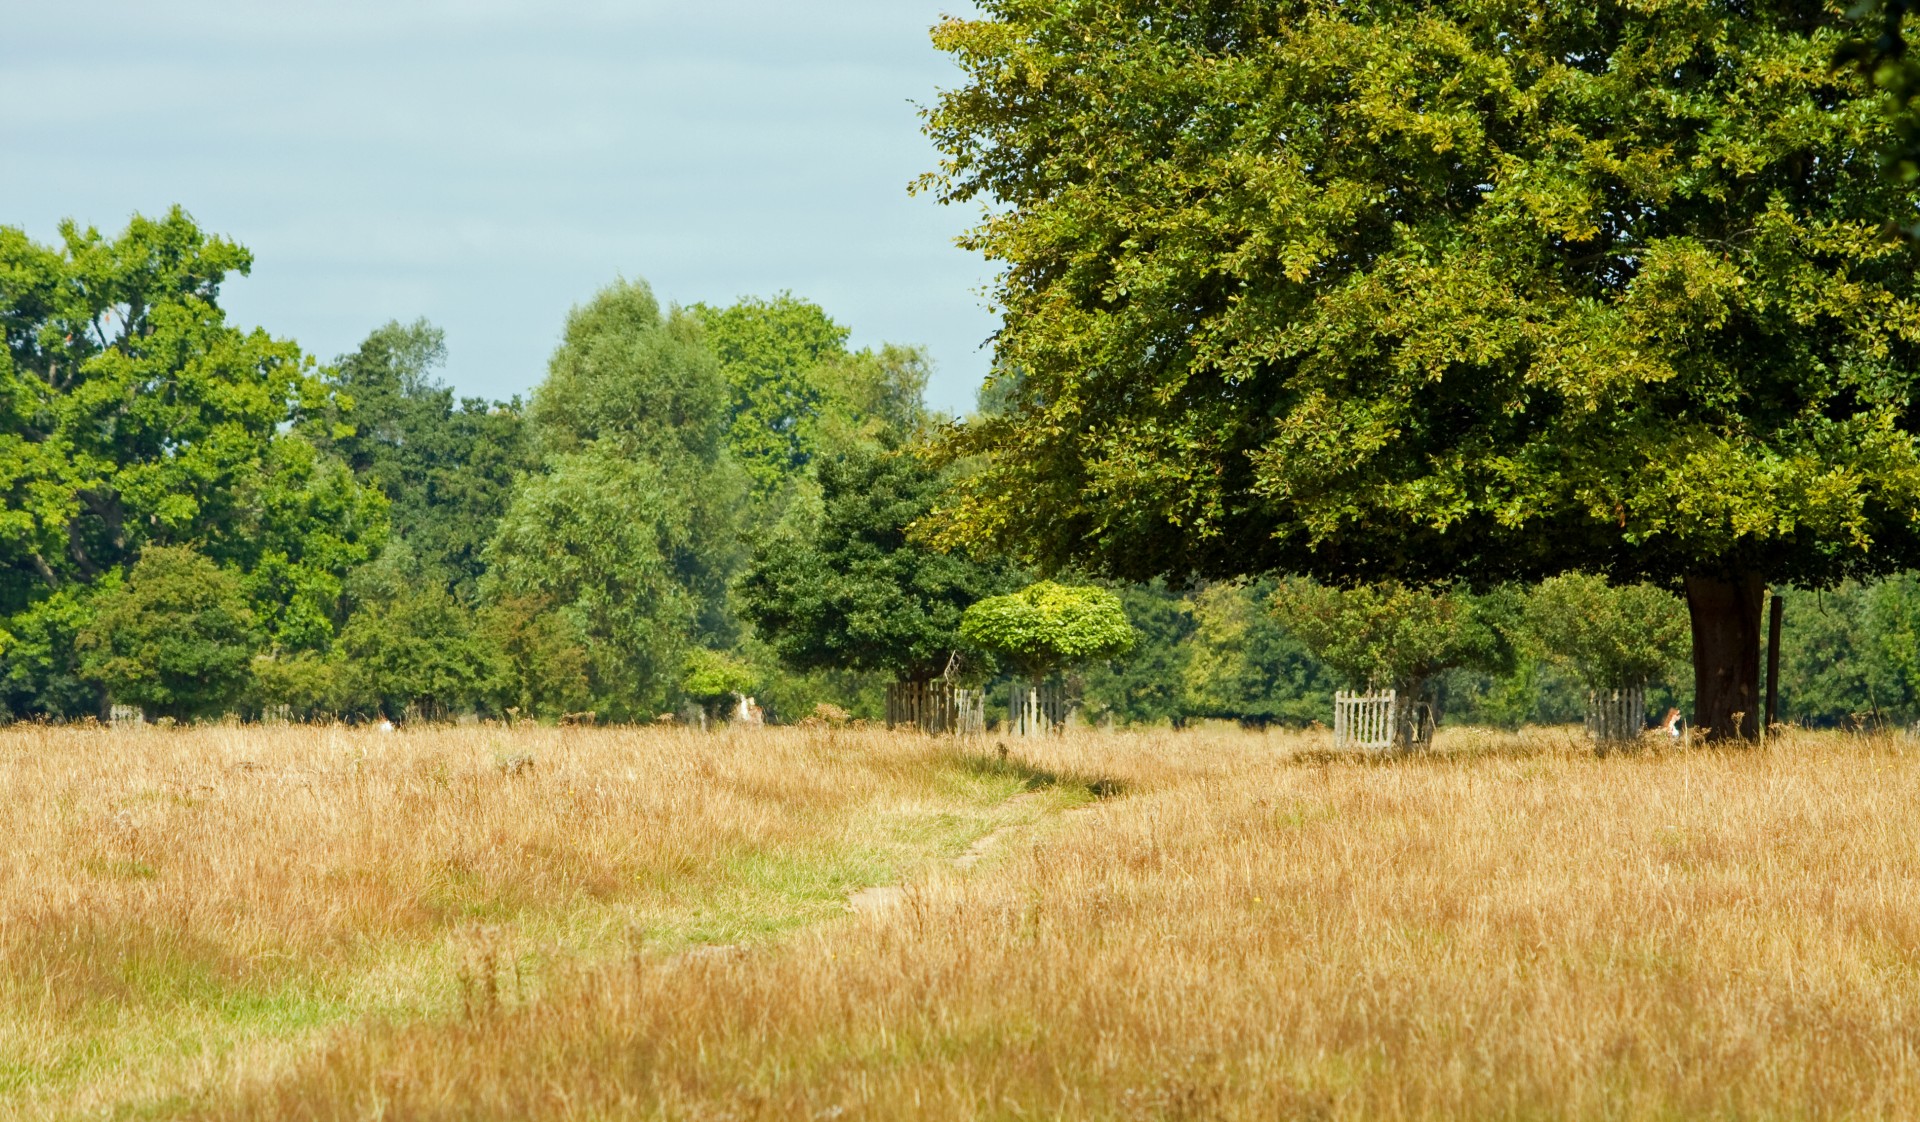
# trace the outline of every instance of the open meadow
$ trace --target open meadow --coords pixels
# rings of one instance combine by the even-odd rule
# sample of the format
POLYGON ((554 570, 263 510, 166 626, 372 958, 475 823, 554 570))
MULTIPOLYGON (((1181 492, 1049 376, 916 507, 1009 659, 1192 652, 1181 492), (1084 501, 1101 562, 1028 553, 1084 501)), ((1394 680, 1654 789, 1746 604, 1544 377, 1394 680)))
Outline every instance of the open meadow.
POLYGON ((0 1117, 851 1119, 1895 1118, 1920 1116, 1920 755, 1906 740, 1795 733, 1760 751, 1653 751, 1597 758, 1572 734, 1445 731, 1432 754, 1388 761, 1333 755, 1322 735, 1220 731, 1094 733, 1020 743, 830 729, 753 731, 258 728, 112 731, 13 726, 0 739, 0 1117))

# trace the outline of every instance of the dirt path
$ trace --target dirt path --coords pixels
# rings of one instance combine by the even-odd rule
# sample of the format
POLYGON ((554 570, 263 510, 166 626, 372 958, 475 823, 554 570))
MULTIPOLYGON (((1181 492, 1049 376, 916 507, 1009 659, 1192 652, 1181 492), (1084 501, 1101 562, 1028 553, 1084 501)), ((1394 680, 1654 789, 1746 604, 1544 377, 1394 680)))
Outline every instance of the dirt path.
MULTIPOLYGON (((853 892, 848 899, 848 907, 852 912, 868 914, 883 912, 899 907, 905 900, 907 889, 903 882, 869 887, 853 892)), ((949 867, 963 871, 969 869, 994 850, 1012 833, 1031 828, 1035 822, 1020 821, 1004 824, 977 839, 963 852, 950 860, 949 867)), ((1015 795, 1002 805, 1003 809, 1016 810, 1042 797, 1041 793, 1029 791, 1015 795)))
MULTIPOLYGON (((947 862, 948 867, 961 871, 968 870, 1001 846, 1011 834, 1038 826, 1045 818, 1009 822, 993 829, 970 844, 967 849, 947 862)), ((848 896, 847 907, 853 914, 878 915, 897 909, 905 902, 907 891, 906 881, 861 888, 848 896)), ((747 954, 753 949, 743 942, 693 946, 675 955, 668 961, 672 965, 733 960, 747 954)), ((1016 811, 1046 796, 1044 792, 1028 791, 1014 795, 999 806, 1002 811, 1016 811)), ((1077 807, 1067 813, 1087 808, 1077 807)))

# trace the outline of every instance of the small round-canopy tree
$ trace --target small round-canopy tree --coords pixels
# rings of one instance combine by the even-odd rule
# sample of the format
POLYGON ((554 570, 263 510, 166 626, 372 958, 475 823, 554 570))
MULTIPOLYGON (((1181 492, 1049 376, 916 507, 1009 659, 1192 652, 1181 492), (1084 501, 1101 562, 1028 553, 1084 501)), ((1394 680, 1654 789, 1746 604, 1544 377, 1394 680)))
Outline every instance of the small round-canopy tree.
POLYGON ((239 579, 187 546, 146 548, 124 582, 101 593, 94 622, 76 639, 83 675, 103 685, 114 700, 139 706, 148 720, 165 717, 181 720, 220 716, 238 701, 247 684, 254 650, 251 618, 239 579))
POLYGON ((960 634, 970 645, 1008 661, 1026 678, 1038 682, 1070 667, 1097 659, 1116 657, 1132 650, 1137 637, 1117 594, 1102 588, 1064 586, 1048 580, 1011 594, 988 598, 968 608, 961 621, 960 634))
POLYGON ((1403 744, 1427 743, 1441 715, 1441 700, 1434 691, 1437 677, 1459 667, 1499 672, 1512 662, 1512 647, 1498 625, 1498 613, 1476 598, 1457 590, 1430 591, 1387 581, 1343 589, 1296 578, 1279 584, 1269 602, 1274 615, 1316 657, 1353 687, 1392 688, 1406 701, 1396 737, 1403 744))
POLYGON ((727 653, 700 648, 689 653, 680 681, 680 689, 690 699, 699 705, 706 718, 716 720, 723 718, 736 702, 754 688, 757 676, 752 666, 743 659, 727 653))
POLYGON ((1537 579, 1570 569, 1685 586, 1692 612, 1698 724, 1721 738, 1755 733, 1761 601, 1769 581, 1820 586, 1920 563, 1920 276, 1913 246, 1884 232, 1915 221, 1916 188, 1882 172, 1876 154, 1893 139, 1878 91, 1854 68, 1833 65, 1845 30, 1835 5, 1466 0, 1342 4, 981 1, 981 17, 943 22, 935 36, 968 76, 931 111, 927 127, 946 159, 927 185, 948 202, 992 205, 970 244, 999 263, 997 362, 1010 376, 1009 408, 959 428, 950 449, 982 465, 942 519, 947 540, 1128 578, 1292 572, 1339 582, 1537 579))
POLYGON ((1528 595, 1522 612, 1528 641, 1546 658, 1567 668, 1589 689, 1618 689, 1642 687, 1666 679, 1687 656, 1688 623, 1684 604, 1669 591, 1644 584, 1612 586, 1603 577, 1578 573, 1558 576, 1542 583, 1528 595))

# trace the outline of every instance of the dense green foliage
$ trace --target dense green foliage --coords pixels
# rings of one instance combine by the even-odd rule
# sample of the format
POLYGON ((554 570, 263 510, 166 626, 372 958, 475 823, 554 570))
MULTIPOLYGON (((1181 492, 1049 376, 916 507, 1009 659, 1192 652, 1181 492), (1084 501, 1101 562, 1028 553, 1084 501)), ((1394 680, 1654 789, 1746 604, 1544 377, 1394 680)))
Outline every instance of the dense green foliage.
POLYGON ((1544 581, 1527 596, 1523 611, 1526 637, 1542 656, 1572 672, 1588 689, 1637 687, 1678 679, 1689 649, 1690 635, 1685 605, 1671 593, 1645 584, 1613 587, 1602 578, 1584 574, 1567 574, 1544 581))
MULTIPOLYGON (((1891 136, 1879 154, 1889 171, 1905 184, 1920 180, 1920 60, 1912 50, 1908 20, 1917 14, 1913 0, 1859 0, 1847 11, 1853 25, 1852 34, 1841 42, 1839 61, 1855 66, 1882 93, 1892 128, 1891 136)), ((1910 217, 1906 225, 1909 237, 1920 231, 1920 223, 1910 217)))
POLYGON ((670 701, 688 645, 726 645, 735 637, 726 591, 742 554, 737 539, 744 485, 726 450, 728 392, 696 319, 677 310, 663 312, 645 285, 622 282, 572 314, 547 379, 534 393, 530 416, 534 444, 544 455, 543 468, 522 481, 490 544, 487 588, 492 594, 538 599, 571 616, 587 642, 595 689, 607 714, 627 718, 651 716, 670 701))
POLYGON ((1458 590, 1431 591, 1388 581, 1345 589, 1296 579, 1278 585, 1270 605, 1277 618, 1350 689, 1392 688, 1415 697, 1444 672, 1461 668, 1497 671, 1511 668, 1513 655, 1504 596, 1477 597, 1458 590))
POLYGON ((1273 600, 1282 588, 1271 580, 1246 585, 1218 583, 1199 590, 1191 599, 1195 630, 1192 655, 1182 674, 1188 716, 1233 719, 1246 723, 1303 725, 1328 719, 1336 681, 1326 664, 1315 658, 1299 636, 1279 623, 1273 600))
POLYGON ((929 127, 950 161, 936 183, 944 198, 997 204, 971 243, 1002 264, 1000 362, 1023 377, 1015 409, 962 429, 955 447, 988 460, 949 527, 959 541, 1003 544, 1043 563, 1085 562, 1118 574, 1298 571, 1333 577, 1531 577, 1581 565, 1660 577, 1727 568, 1816 581, 1895 568, 1919 554, 1920 460, 1911 413, 1917 324, 1912 253, 1880 231, 1913 215, 1914 197, 1857 155, 1884 139, 1885 119, 1863 81, 1832 66, 1838 22, 1802 5, 1548 3, 1523 20, 1498 4, 1235 5, 1071 4, 989 0, 983 19, 948 22, 938 36, 970 77, 932 112, 929 127))
POLYGON ((1820 726, 1863 727, 1905 726, 1920 722, 1920 578, 1906 574, 1872 585, 1845 584, 1834 590, 1785 592, 1786 626, 1783 645, 1781 713, 1791 720, 1820 726))
POLYGON ((909 529, 928 514, 946 484, 942 474, 912 453, 889 442, 853 446, 818 462, 818 506, 802 507, 761 542, 738 587, 741 611, 784 664, 802 670, 841 668, 882 672, 906 680, 942 674, 965 645, 960 635, 961 615, 978 600, 1009 590, 1018 582, 1010 568, 934 551, 912 537, 909 529))
POLYGON ((1196 628, 1190 605, 1159 582, 1119 588, 1123 609, 1138 633, 1134 647, 1121 659, 1096 660, 1081 671, 1081 684, 1086 710, 1092 720, 1122 724, 1184 723, 1189 715, 1185 671, 1192 659, 1196 628))
MULTIPOLYGON (((737 619, 730 587, 747 554, 744 532, 815 493, 811 462, 824 450, 920 430, 926 361, 909 348, 854 352, 822 309, 788 297, 690 313, 662 309, 643 285, 620 282, 574 313, 532 405, 460 399, 434 376, 447 354, 441 333, 426 322, 386 324, 329 368, 315 369, 292 344, 226 326, 216 300, 222 279, 251 265, 246 250, 203 233, 178 210, 111 240, 69 224, 55 248, 0 229, 0 304, 7 345, 0 372, 0 715, 75 717, 154 695, 88 631, 101 611, 159 611, 157 600, 103 600, 147 549, 189 545, 242 593, 249 632, 218 695, 245 712, 313 718, 500 713, 645 717, 686 694, 680 667, 692 649, 775 667, 775 661, 737 619)), ((768 685, 798 703, 808 690, 781 681, 768 685)))
POLYGON ((358 716, 445 718, 476 710, 487 698, 497 673, 492 649, 477 637, 474 616, 438 582, 427 578, 409 551, 402 547, 358 573, 351 589, 355 608, 337 643, 336 713, 358 716))
POLYGON ((489 689, 496 708, 509 718, 552 719, 593 711, 594 695, 588 644, 574 616, 537 597, 501 596, 489 603, 482 611, 477 634, 485 650, 493 657, 495 676, 489 689))
POLYGON ((960 637, 973 648, 1004 660, 1030 681, 1041 681, 1064 669, 1099 659, 1110 659, 1131 652, 1139 636, 1128 619, 1121 598, 1108 589, 1086 586, 1068 586, 1044 580, 1014 593, 986 598, 970 606, 960 618, 960 637))
POLYGON ((806 466, 817 450, 814 425, 826 402, 826 393, 815 373, 821 366, 844 355, 848 332, 817 306, 785 295, 772 300, 746 299, 724 309, 698 306, 694 310, 706 328, 708 342, 724 373, 730 395, 727 436, 736 457, 761 495, 773 493, 806 466))
POLYGON ((1275 582, 1262 580, 1248 583, 1212 583, 1178 596, 1159 582, 1119 589, 1125 611, 1140 636, 1133 650, 1121 658, 1096 662, 1080 673, 1089 716, 1126 724, 1221 719, 1252 725, 1286 724, 1300 727, 1329 717, 1335 684, 1330 673, 1269 610, 1275 582))
MULTIPOLYGON (((925 357, 899 346, 853 352, 824 310, 791 297, 685 312, 661 306, 643 284, 618 282, 574 313, 531 404, 460 399, 435 377, 447 352, 432 325, 388 323, 329 367, 313 368, 292 345, 225 325, 217 285, 248 258, 177 212, 111 240, 69 226, 55 249, 0 230, 7 352, 0 359, 0 560, 0 717, 100 715, 110 700, 183 721, 234 713, 305 720, 489 716, 644 720, 692 704, 717 717, 752 692, 775 718, 798 719, 826 701, 874 716, 885 679, 940 674, 969 648, 1035 678, 1066 669, 1089 718, 1135 724, 1213 719, 1300 725, 1327 718, 1335 685, 1380 681, 1419 691, 1459 719, 1501 723, 1578 718, 1580 683, 1668 678, 1687 641, 1671 593, 1568 576, 1532 589, 1427 597, 1393 585, 1355 591, 1276 579, 1028 588, 1012 562, 937 551, 923 535, 944 498, 982 464, 926 457, 925 357)), ((1788 717, 1843 725, 1920 719, 1920 596, 1906 578, 1790 596, 1784 711, 1788 717)), ((1030 381, 1010 374, 983 392, 983 424, 1028 408, 1030 381)), ((970 676, 993 659, 960 658, 970 676)))
POLYGON ((139 707, 149 720, 164 717, 182 721, 222 714, 238 701, 246 687, 253 650, 253 623, 239 580, 187 546, 154 546, 145 550, 125 581, 109 577, 97 598, 95 615, 76 640, 83 675, 104 685, 117 701, 139 707))
POLYGON ((178 208, 157 221, 136 217, 117 239, 66 222, 59 246, 38 246, 16 229, 0 228, 0 573, 1 709, 73 717, 103 710, 102 683, 80 674, 74 640, 93 613, 92 592, 152 547, 189 546, 242 582, 264 643, 295 650, 325 647, 340 622, 341 589, 351 568, 374 557, 387 535, 386 503, 289 425, 330 411, 328 388, 291 343, 229 326, 217 301, 223 280, 252 266, 246 249, 203 232, 178 208))
POLYGON ((691 310, 704 326, 706 343, 718 360, 730 395, 727 443, 733 458, 751 480, 754 496, 763 507, 806 478, 807 468, 819 457, 853 441, 916 432, 927 420, 922 397, 929 371, 922 352, 897 345, 851 353, 846 347, 849 332, 818 306, 787 294, 770 300, 748 298, 724 309, 698 304, 691 310))
POLYGON ((408 326, 393 322, 373 331, 356 351, 338 359, 329 381, 334 391, 324 423, 309 427, 325 436, 318 442, 345 461, 357 475, 388 498, 393 534, 406 542, 430 579, 441 581, 462 601, 473 602, 485 567, 484 550, 507 505, 517 478, 536 466, 520 401, 490 402, 476 398, 455 399, 454 391, 432 377, 445 361, 444 333, 420 320, 408 326))
POLYGON ((985 206, 969 244, 999 264, 997 361, 1013 380, 1005 409, 954 431, 948 451, 982 462, 943 517, 945 540, 1123 578, 1309 574, 1331 581, 1529 581, 1572 569, 1689 585, 1702 720, 1714 737, 1749 735, 1759 588, 1889 573, 1920 561, 1920 420, 1914 405, 1920 320, 1913 246, 1885 233, 1915 220, 1915 185, 1883 173, 1876 155, 1896 140, 1879 91, 1834 56, 1852 33, 1835 8, 1796 3, 1449 2, 1066 3, 985 0, 978 18, 948 20, 935 35, 968 76, 928 114, 928 130, 947 158, 927 183, 944 201, 985 206))

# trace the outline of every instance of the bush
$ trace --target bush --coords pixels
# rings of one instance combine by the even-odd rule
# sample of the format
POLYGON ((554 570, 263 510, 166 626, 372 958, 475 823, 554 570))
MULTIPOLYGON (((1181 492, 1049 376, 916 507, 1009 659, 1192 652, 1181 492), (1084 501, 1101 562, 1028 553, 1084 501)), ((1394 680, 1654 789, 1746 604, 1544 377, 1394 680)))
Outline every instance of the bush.
POLYGON ((356 714, 380 713, 398 720, 410 707, 429 717, 446 717, 475 708, 495 674, 489 654, 473 639, 471 615, 438 585, 428 585, 391 601, 366 604, 355 613, 341 635, 337 650, 346 660, 345 709, 356 714))
POLYGON ((344 679, 346 670, 339 662, 312 652, 301 652, 290 655, 260 655, 253 660, 253 709, 261 714, 283 706, 291 719, 306 723, 341 715, 346 706, 344 679))
POLYGON ((480 613, 478 636, 484 648, 494 656, 494 676, 487 691, 495 707, 502 712, 514 709, 520 717, 554 719, 589 709, 593 703, 590 659, 587 652, 588 640, 569 610, 534 597, 505 597, 489 605, 480 613))

